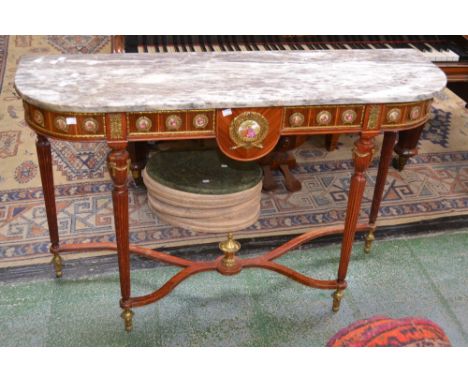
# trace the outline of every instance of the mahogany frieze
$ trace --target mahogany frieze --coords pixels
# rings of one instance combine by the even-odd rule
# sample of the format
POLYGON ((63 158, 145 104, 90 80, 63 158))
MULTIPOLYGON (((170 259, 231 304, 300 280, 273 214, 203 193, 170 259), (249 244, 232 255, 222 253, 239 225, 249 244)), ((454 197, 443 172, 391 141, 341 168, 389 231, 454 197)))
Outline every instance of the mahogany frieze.
MULTIPOLYGON (((204 138, 217 138, 219 143, 225 139, 230 140, 223 146, 234 147, 240 144, 232 141, 232 131, 229 135, 229 124, 219 122, 239 113, 240 109, 218 110, 214 109, 198 110, 169 110, 149 112, 107 113, 91 113, 59 112, 42 109, 24 102, 25 113, 28 124, 39 133, 59 139, 86 141, 114 140, 112 134, 106 134, 112 126, 105 125, 111 121, 108 114, 119 114, 125 122, 125 135, 127 141, 204 138)), ((275 126, 264 139, 276 142, 280 135, 300 135, 355 132, 363 130, 405 130, 419 125, 429 119, 431 100, 417 102, 393 104, 365 105, 323 105, 259 108, 254 109, 266 116, 269 124, 275 126)), ((252 147, 261 150, 263 145, 259 144, 252 147)), ((258 157, 258 153, 251 156, 258 157)), ((261 154, 266 154, 264 149, 261 154)))

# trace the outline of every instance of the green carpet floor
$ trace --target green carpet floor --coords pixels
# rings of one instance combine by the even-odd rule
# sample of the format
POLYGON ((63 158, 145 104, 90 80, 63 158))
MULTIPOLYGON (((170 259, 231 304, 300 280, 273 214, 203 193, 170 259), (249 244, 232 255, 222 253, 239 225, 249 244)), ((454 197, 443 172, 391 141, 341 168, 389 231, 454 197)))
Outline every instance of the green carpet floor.
MULTIPOLYGON (((387 315, 392 317, 423 316, 442 326, 454 346, 468 346, 468 230, 434 235, 375 241, 372 255, 363 255, 361 242, 355 245, 348 273, 348 286, 339 313, 331 313, 331 292, 308 288, 270 271, 249 269, 233 277, 224 277, 214 272, 199 274, 181 284, 166 298, 149 306, 135 309, 133 333, 125 333, 120 315, 118 274, 112 274, 76 279, 67 278, 66 267, 62 281, 53 279, 26 283, 0 283, 0 346, 324 346, 328 339, 340 329, 356 320, 376 315, 387 315)), ((293 251, 279 261, 313 277, 335 278, 338 261, 339 245, 333 245, 305 251, 293 251)), ((153 269, 137 270, 132 273, 133 295, 149 293, 175 273, 175 267, 158 267, 153 269)))

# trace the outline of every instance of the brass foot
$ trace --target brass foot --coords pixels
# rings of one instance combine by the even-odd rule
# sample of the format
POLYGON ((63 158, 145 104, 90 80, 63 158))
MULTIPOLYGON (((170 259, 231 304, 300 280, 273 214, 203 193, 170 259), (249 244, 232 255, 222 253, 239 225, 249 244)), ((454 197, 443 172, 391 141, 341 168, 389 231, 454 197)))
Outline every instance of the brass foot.
POLYGON ((128 333, 129 332, 131 331, 133 327, 132 320, 134 314, 132 310, 128 309, 124 309, 121 315, 121 317, 124 321, 125 325, 125 329, 128 333))
POLYGON ((337 290, 332 294, 333 300, 332 312, 338 312, 340 307, 341 300, 343 296, 344 292, 344 290, 337 290))
POLYGON ((372 243, 375 239, 374 232, 375 229, 371 229, 365 237, 364 253, 369 254, 371 250, 372 243))
POLYGON ((54 266, 56 277, 58 278, 62 277, 62 259, 60 255, 55 253, 53 254, 53 258, 51 262, 54 266))

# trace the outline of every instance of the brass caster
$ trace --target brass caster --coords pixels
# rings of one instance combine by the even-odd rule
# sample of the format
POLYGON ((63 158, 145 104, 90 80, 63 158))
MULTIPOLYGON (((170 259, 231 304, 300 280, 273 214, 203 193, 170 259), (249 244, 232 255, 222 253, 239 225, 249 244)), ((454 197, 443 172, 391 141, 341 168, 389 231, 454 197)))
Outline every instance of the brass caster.
POLYGON ((374 233, 374 229, 371 229, 365 237, 364 253, 369 254, 371 250, 372 243, 375 239, 374 233))
POLYGON ((56 277, 57 278, 61 278, 62 276, 62 260, 61 256, 57 254, 53 254, 53 258, 51 262, 54 266, 56 277))
POLYGON ((332 312, 333 311, 335 313, 339 311, 340 307, 341 300, 344 294, 344 290, 337 290, 332 294, 333 300, 332 312))
POLYGON ((121 314, 121 318, 124 320, 125 328, 126 331, 129 332, 131 331, 133 327, 132 320, 134 314, 132 310, 128 309, 124 309, 122 313, 121 314))

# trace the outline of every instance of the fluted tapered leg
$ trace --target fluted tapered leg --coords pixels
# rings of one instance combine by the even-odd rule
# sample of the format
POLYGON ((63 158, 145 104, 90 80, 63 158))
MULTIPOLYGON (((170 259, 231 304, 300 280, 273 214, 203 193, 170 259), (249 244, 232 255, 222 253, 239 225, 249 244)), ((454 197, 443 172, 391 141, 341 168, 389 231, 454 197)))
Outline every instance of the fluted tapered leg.
MULTIPOLYGON (((356 231, 356 227, 360 212, 361 203, 366 182, 365 176, 365 172, 371 162, 374 148, 373 137, 376 134, 370 135, 362 133, 359 140, 356 140, 353 151, 353 156, 355 171, 351 179, 350 187, 348 195, 348 201, 341 251, 340 261, 337 279, 338 283, 344 283, 346 276, 353 243, 356 231)), ((344 290, 339 287, 333 295, 333 311, 335 312, 339 310, 341 300, 344 290)))
POLYGON ((53 257, 52 259, 52 263, 55 269, 55 273, 58 278, 62 276, 62 259, 58 252, 59 248, 59 237, 56 208, 54 183, 53 176, 52 160, 50 143, 47 138, 47 137, 37 134, 36 146, 39 166, 46 210, 51 245, 50 247, 50 251, 53 257))
POLYGON ((379 163, 379 165, 373 197, 371 209, 369 217, 369 223, 371 228, 366 237, 364 249, 365 253, 369 253, 374 239, 375 225, 383 195, 384 189, 389 167, 392 159, 392 154, 396 139, 397 132, 385 132, 379 163))
POLYGON ((129 155, 126 150, 126 146, 122 144, 109 145, 112 150, 109 154, 107 160, 110 175, 113 181, 113 189, 112 194, 115 224, 115 229, 118 259, 121 293, 121 299, 120 304, 123 310, 122 317, 125 323, 125 329, 129 332, 132 328, 132 319, 133 313, 127 304, 130 297, 131 290, 130 285, 130 267, 129 244, 129 228, 128 205, 128 196, 127 179, 129 163, 129 155))

